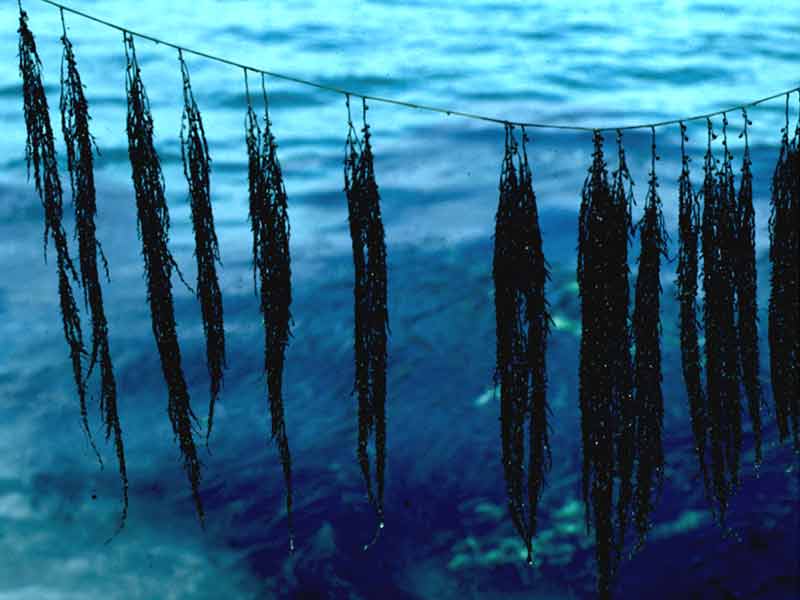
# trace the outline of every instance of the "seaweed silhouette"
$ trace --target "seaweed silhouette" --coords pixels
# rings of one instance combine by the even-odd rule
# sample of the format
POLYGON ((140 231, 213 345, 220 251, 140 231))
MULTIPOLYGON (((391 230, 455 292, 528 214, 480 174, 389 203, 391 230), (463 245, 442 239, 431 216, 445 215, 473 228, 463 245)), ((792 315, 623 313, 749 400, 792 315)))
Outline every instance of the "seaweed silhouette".
POLYGON ((190 397, 182 369, 180 349, 177 336, 172 291, 171 275, 173 267, 180 272, 168 248, 169 226, 170 222, 160 161, 153 142, 153 124, 149 103, 141 77, 132 34, 123 32, 126 60, 127 126, 128 148, 136 199, 138 232, 141 240, 153 332, 160 357, 163 375, 168 389, 168 413, 174 435, 178 438, 184 468, 190 483, 193 499, 200 522, 204 527, 204 511, 200 493, 201 467, 194 439, 197 419, 190 406, 190 397))
MULTIPOLYGON (((258 293, 260 288, 260 309, 264 318, 265 340, 265 368, 271 417, 272 437, 278 446, 286 488, 286 503, 290 545, 290 550, 294 549, 292 517, 292 491, 291 458, 285 424, 282 391, 285 351, 290 337, 291 271, 289 246, 290 230, 287 209, 287 196, 268 110, 268 100, 262 75, 262 91, 265 110, 263 135, 250 100, 249 87, 247 92, 246 141, 249 165, 249 215, 253 237, 254 284, 258 293)), ((247 70, 244 78, 247 86, 247 70)))
POLYGON ((124 527, 128 509, 128 479, 121 425, 118 410, 117 388, 110 351, 107 322, 98 270, 98 254, 108 277, 108 265, 100 244, 96 237, 95 217, 96 213, 96 191, 94 179, 94 159, 93 152, 94 140, 89 130, 90 115, 72 45, 66 34, 62 13, 63 34, 61 39, 64 47, 61 71, 61 88, 60 109, 62 121, 62 130, 66 147, 67 168, 70 174, 79 252, 79 265, 85 303, 91 312, 92 344, 86 380, 99 357, 101 390, 100 395, 100 413, 105 429, 106 441, 113 435, 122 489, 122 513, 118 531, 124 527))
POLYGON ((351 119, 349 97, 347 95, 348 131, 346 140, 344 176, 353 253, 355 277, 354 289, 355 309, 354 345, 355 355, 355 392, 358 398, 358 459, 366 485, 369 501, 375 508, 378 524, 376 539, 384 525, 383 501, 386 454, 386 416, 385 412, 388 320, 386 252, 378 188, 375 177, 369 127, 366 120, 367 104, 363 99, 363 138, 359 139, 351 119), (368 452, 368 441, 374 431, 376 491, 373 493, 368 452))
POLYGON ((632 478, 635 460, 635 412, 632 405, 633 387, 628 310, 629 297, 627 252, 631 223, 632 183, 627 169, 621 135, 617 135, 619 165, 610 186, 603 151, 603 136, 595 130, 593 160, 583 187, 579 219, 578 264, 577 272, 582 318, 579 377, 579 391, 583 452, 582 487, 586 511, 587 531, 594 527, 598 568, 598 590, 601 598, 610 598, 612 582, 619 561, 633 490, 632 478), (619 492, 616 496, 616 519, 615 514, 615 478, 619 478, 619 492))
POLYGON ((770 238, 771 285, 769 301, 769 315, 768 332, 770 352, 770 368, 777 423, 781 442, 791 435, 795 449, 800 450, 800 373, 797 368, 800 357, 800 269, 797 258, 800 253, 800 233, 797 226, 800 221, 800 119, 790 143, 789 139, 788 94, 786 101, 786 124, 782 131, 782 138, 780 150, 772 181, 771 211, 769 224, 770 238))
POLYGON ((760 409, 763 400, 759 374, 759 359, 757 318, 757 283, 755 237, 755 214, 753 202, 752 176, 749 144, 748 125, 752 125, 747 116, 746 109, 743 109, 744 128, 739 137, 744 137, 745 144, 743 154, 740 185, 737 198, 736 233, 736 261, 735 280, 737 303, 737 329, 741 375, 748 402, 748 409, 753 428, 756 465, 760 464, 762 457, 762 431, 760 409))
POLYGON ((651 168, 643 218, 639 224, 641 243, 641 248, 635 292, 635 305, 632 319, 635 348, 634 369, 635 404, 637 413, 636 436, 637 473, 636 478, 635 522, 641 546, 650 527, 650 516, 653 506, 653 496, 659 492, 663 482, 664 458, 662 435, 664 409, 663 405, 660 338, 661 333, 660 312, 661 285, 660 280, 661 257, 666 255, 667 238, 659 195, 655 164, 658 159, 656 152, 655 131, 653 127, 651 168))
POLYGON ((52 239, 56 251, 59 303, 65 339, 68 345, 73 374, 78 396, 82 428, 102 468, 102 460, 94 442, 88 422, 85 380, 82 371, 82 358, 86 353, 84 345, 78 306, 74 296, 71 280, 79 284, 78 275, 69 253, 66 233, 62 225, 63 209, 63 192, 59 175, 53 134, 45 92, 41 77, 41 62, 39 58, 34 37, 27 24, 28 15, 20 6, 19 35, 19 69, 22 81, 24 119, 26 126, 26 159, 29 177, 33 165, 35 188, 43 205, 44 213, 44 256, 46 262, 48 239, 52 239))
POLYGON ((682 371, 687 393, 693 437, 700 470, 706 492, 710 490, 706 457, 707 433, 707 414, 706 397, 703 387, 701 358, 699 344, 697 308, 698 278, 699 271, 698 262, 700 226, 700 210, 698 198, 692 187, 689 166, 690 159, 685 150, 685 143, 688 139, 685 124, 680 122, 682 170, 678 181, 679 203, 679 248, 676 286, 679 303, 680 338, 682 371))
MULTIPOLYGON (((724 520, 728 502, 738 483, 739 454, 741 447, 741 425, 738 358, 738 342, 735 324, 735 269, 736 247, 735 236, 736 202, 731 164, 726 140, 722 143, 725 155, 721 168, 717 167, 711 148, 712 139, 716 138, 709 118, 707 122, 708 142, 704 165, 702 237, 705 347, 707 379, 708 418, 713 495, 718 506, 720 519, 724 520)), ((724 136, 727 120, 723 120, 724 136)))
POLYGON ((495 223, 494 272, 497 349, 495 383, 500 386, 501 402, 501 435, 502 455, 509 507, 513 523, 526 545, 528 562, 532 562, 532 538, 536 533, 537 509, 551 460, 547 421, 548 411, 547 401, 546 346, 550 320, 544 286, 550 275, 542 249, 542 239, 538 221, 538 213, 526 148, 527 136, 523 130, 521 157, 510 125, 506 125, 504 157, 499 188, 500 193, 495 223), (529 437, 528 459, 527 510, 524 501, 525 437, 526 423, 529 437))
POLYGON ((209 412, 206 439, 207 445, 213 427, 214 407, 222 385, 223 371, 226 365, 222 296, 217 278, 216 263, 220 261, 217 237, 215 232, 210 190, 210 160, 201 114, 193 96, 188 69, 180 50, 179 58, 183 83, 184 110, 182 116, 181 139, 181 153, 184 173, 188 183, 197 266, 197 296, 200 302, 202 319, 206 345, 206 359, 210 380, 210 393, 209 412))

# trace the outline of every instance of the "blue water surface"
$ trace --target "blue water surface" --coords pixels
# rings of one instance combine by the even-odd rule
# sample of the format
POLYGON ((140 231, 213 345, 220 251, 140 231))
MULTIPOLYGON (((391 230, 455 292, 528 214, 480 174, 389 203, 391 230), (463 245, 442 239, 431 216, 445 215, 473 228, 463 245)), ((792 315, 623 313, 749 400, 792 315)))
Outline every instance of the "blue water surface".
MULTIPOLYGON (((591 156, 591 133, 532 129, 529 150, 551 278, 547 293, 555 320, 548 353, 553 467, 541 505, 534 566, 529 566, 507 513, 500 457, 499 405, 492 386, 495 344, 491 252, 503 138, 502 126, 372 102, 369 111, 388 247, 390 321, 386 527, 376 545, 363 552, 376 527, 356 461, 356 402, 353 397, 352 272, 342 171, 347 123, 343 96, 267 77, 266 83, 290 204, 294 327, 284 376, 287 429, 293 456, 297 552, 289 554, 281 468, 271 439, 263 370, 263 330, 251 270, 242 70, 187 56, 213 159, 213 201, 222 258, 221 277, 229 358, 209 451, 202 451, 207 530, 198 525, 166 412, 166 392, 150 327, 125 134, 124 54, 121 33, 68 14, 66 22, 89 99, 97 143, 98 235, 110 263, 111 281, 104 286, 131 484, 130 516, 125 531, 105 546, 121 510, 112 444, 101 446, 107 467, 101 472, 83 436, 58 310, 55 267, 42 259, 42 207, 25 175, 25 135, 17 60, 17 5, 9 0, 0 5, 0 480, 0 599, 334 598, 381 599, 593 598, 595 576, 593 536, 586 534, 581 496, 577 363, 580 321, 574 272, 579 193, 591 156)), ((702 114, 798 86, 800 3, 796 1, 443 1, 111 1, 71 0, 72 6, 131 28, 250 65, 368 94, 519 120, 587 126, 618 126, 702 114)), ((679 362, 673 260, 662 272, 666 478, 647 545, 621 565, 617 598, 797 599, 800 579, 797 457, 777 440, 768 375, 768 348, 762 339, 765 436, 764 465, 754 470, 751 431, 746 431, 742 480, 724 528, 715 523, 698 474, 679 362)), ((188 281, 195 279, 192 235, 180 155, 181 82, 176 50, 139 39, 137 49, 152 108, 172 221, 171 247, 188 281)), ((769 188, 785 114, 780 98, 751 110, 756 206, 761 330, 766 331, 769 188)), ((176 283, 176 313, 184 365, 196 414, 206 415, 209 389, 199 305, 191 293, 176 283)), ((56 130, 61 52, 59 11, 37 0, 26 0, 56 130)), ((675 254, 679 138, 677 125, 658 130, 660 192, 675 254)), ((642 128, 624 134, 640 215, 650 161, 650 131, 642 128)), ((688 125, 695 182, 700 182, 705 122, 688 125)), ((738 174, 742 151, 740 111, 729 113, 729 139, 738 174)), ((611 166, 615 165, 612 133, 606 138, 611 166)), ((95 409, 92 429, 103 438, 95 409)))

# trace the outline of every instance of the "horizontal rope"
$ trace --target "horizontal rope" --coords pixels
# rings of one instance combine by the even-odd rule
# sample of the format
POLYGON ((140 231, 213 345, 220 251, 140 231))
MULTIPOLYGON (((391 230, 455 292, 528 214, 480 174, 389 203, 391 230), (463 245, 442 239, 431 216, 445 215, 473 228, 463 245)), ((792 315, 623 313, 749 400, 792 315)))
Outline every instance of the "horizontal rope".
POLYGON ((752 107, 768 101, 800 91, 800 86, 785 90, 763 98, 721 110, 693 116, 650 123, 622 126, 591 127, 516 121, 472 113, 454 109, 443 108, 361 93, 247 65, 229 59, 179 45, 150 35, 137 32, 51 0, 39 0, 59 9, 103 25, 140 38, 210 60, 251 71, 279 79, 344 95, 357 97, 372 101, 465 118, 507 125, 531 128, 582 131, 586 132, 601 131, 618 131, 660 127, 692 121, 707 119, 727 113, 752 107))

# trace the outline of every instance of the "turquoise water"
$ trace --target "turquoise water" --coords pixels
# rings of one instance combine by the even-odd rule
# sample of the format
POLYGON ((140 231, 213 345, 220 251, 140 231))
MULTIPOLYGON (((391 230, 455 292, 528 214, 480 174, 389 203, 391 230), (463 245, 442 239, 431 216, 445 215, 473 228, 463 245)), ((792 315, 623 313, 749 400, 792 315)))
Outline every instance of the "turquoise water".
MULTIPOLYGON (((502 126, 374 103, 369 112, 388 243, 391 335, 388 411, 387 525, 378 545, 363 553, 375 527, 355 459, 356 418, 352 387, 352 268, 342 174, 346 113, 342 96, 268 78, 272 116, 291 205, 295 327, 286 366, 287 427, 295 466, 297 553, 288 556, 278 453, 268 441, 268 413, 263 385, 261 324, 250 268, 242 71, 187 56, 212 155, 214 208, 220 242, 229 364, 209 453, 203 453, 208 529, 198 528, 166 415, 166 395, 149 326, 125 136, 124 56, 121 33, 70 15, 66 19, 90 103, 98 148, 98 234, 110 262, 112 281, 104 287, 131 478, 131 510, 127 529, 107 547, 119 510, 112 446, 103 449, 108 468, 101 473, 82 435, 58 313, 53 264, 43 263, 41 207, 26 177, 14 2, 0 6, 0 199, 0 532, 0 598, 590 598, 594 583, 593 540, 585 535, 579 487, 580 449, 576 392, 578 315, 574 271, 578 195, 591 155, 591 134, 534 129, 529 148, 552 282, 547 291, 556 320, 549 351, 554 465, 542 504, 535 567, 526 566, 506 509, 501 469, 497 401, 490 392, 495 348, 490 248, 503 139, 502 126)), ((513 119, 587 126, 627 125, 713 111, 798 86, 800 2, 485 2, 183 2, 75 2, 72 6, 140 31, 267 69, 375 95, 513 119)), ((747 436, 742 488, 734 501, 727 533, 714 524, 697 477, 676 342, 671 263, 663 272, 667 480, 647 547, 622 565, 619 598, 792 598, 798 587, 797 461, 777 443, 773 417, 767 409, 765 463, 756 478, 747 436)), ((152 108, 172 216, 172 250, 190 282, 194 277, 192 239, 179 148, 181 81, 175 51, 140 39, 136 45, 152 108)), ((768 193, 784 114, 779 99, 751 110, 758 238, 761 324, 766 325, 768 193)), ((199 308, 189 291, 175 287, 179 334, 195 412, 205 414, 208 391, 199 308)), ((39 47, 51 108, 57 108, 61 26, 57 9, 33 0, 24 3, 39 47)), ((668 228, 675 239, 678 126, 659 130, 659 174, 668 228)), ((649 168, 650 131, 637 129, 624 137, 640 206, 649 168)), ((705 142, 705 124, 697 121, 688 130, 697 181, 705 142)), ((730 141, 739 170, 741 116, 731 113, 730 141)), ((762 372, 767 381, 766 345, 762 345, 762 372)))

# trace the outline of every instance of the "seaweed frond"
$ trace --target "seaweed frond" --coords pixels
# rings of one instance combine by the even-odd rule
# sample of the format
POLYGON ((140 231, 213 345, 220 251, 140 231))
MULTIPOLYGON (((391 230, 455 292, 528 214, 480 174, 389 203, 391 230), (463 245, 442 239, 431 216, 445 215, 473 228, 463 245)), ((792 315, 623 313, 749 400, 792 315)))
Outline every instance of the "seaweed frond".
POLYGON ((113 435, 122 489, 122 511, 118 531, 124 527, 128 510, 128 479, 121 425, 118 410, 117 390, 110 350, 108 331, 98 265, 98 254, 107 276, 108 267, 99 242, 96 237, 96 191, 94 177, 94 140, 89 127, 90 118, 87 101, 71 43, 64 28, 62 39, 64 48, 61 70, 61 87, 60 108, 63 134, 66 147, 67 166, 70 176, 79 251, 79 266, 85 302, 89 307, 92 333, 92 346, 86 379, 99 357, 100 375, 100 413, 105 429, 106 441, 113 435))
POLYGON ((168 413, 174 435, 178 438, 184 468, 190 483, 193 500, 200 522, 204 526, 204 511, 200 493, 201 467, 194 439, 197 419, 190 406, 190 397, 181 365, 181 357, 176 328, 171 277, 173 267, 177 267, 168 245, 170 223, 160 162, 153 140, 153 122, 135 51, 133 36, 125 31, 124 38, 127 65, 126 74, 128 148, 136 199, 138 232, 141 240, 153 332, 160 357, 163 375, 168 389, 168 413))
POLYGON ((771 380, 778 428, 781 442, 791 436, 795 450, 800 450, 800 346, 800 265, 797 258, 800 253, 800 232, 797 227, 800 220, 800 119, 790 143, 789 139, 788 94, 786 100, 786 123, 783 130, 780 150, 772 181, 771 212, 769 220, 771 276, 770 286, 768 335, 769 339, 771 380))
POLYGON ((548 412, 547 401, 546 346, 550 320, 544 286, 550 277, 544 256, 536 202, 526 148, 527 137, 523 129, 521 157, 511 125, 506 125, 505 151, 499 188, 500 192, 496 217, 493 274, 495 293, 497 348, 495 382, 501 388, 501 445, 509 508, 514 525, 526 545, 528 562, 532 562, 532 537, 536 534, 538 505, 551 461, 547 420, 548 412), (524 501, 525 444, 524 437, 526 425, 528 429, 528 455, 527 508, 524 501))
POLYGON ((658 183, 654 165, 659 158, 656 154, 655 131, 653 127, 652 132, 652 156, 648 190, 642 219, 639 225, 641 248, 636 286, 633 319, 635 404, 637 413, 636 432, 636 454, 637 458, 636 491, 634 517, 640 547, 650 527, 650 516, 654 503, 653 497, 659 493, 662 487, 664 470, 664 454, 662 438, 664 407, 663 403, 660 337, 661 333, 660 310, 660 300, 662 289, 660 282, 661 257, 666 255, 667 234, 665 229, 661 201, 658 194, 658 183))
POLYGON ((352 123, 348 96, 348 133, 346 141, 344 177, 354 261, 355 281, 354 285, 355 315, 354 345, 356 366, 354 391, 358 398, 358 459, 366 485, 368 497, 375 509, 378 522, 376 538, 384 523, 383 500, 386 453, 386 418, 385 414, 388 320, 386 251, 380 205, 380 197, 375 177, 369 127, 366 120, 367 102, 363 100, 363 135, 360 139, 352 123), (374 431, 376 493, 373 492, 367 446, 374 431))
POLYGON ((188 69, 180 50, 179 59, 182 74, 184 106, 181 131, 181 154, 184 173, 188 183, 197 267, 197 297, 200 302, 203 327, 206 345, 206 363, 210 378, 210 394, 208 423, 206 433, 206 445, 213 429, 214 407, 221 388, 226 362, 222 296, 217 278, 216 263, 221 264, 211 202, 210 179, 210 158, 201 114, 193 95, 188 69))
POLYGON ((760 465, 762 458, 762 431, 760 409, 763 400, 759 374, 759 364, 757 300, 757 282, 755 236, 755 212, 753 202, 752 171, 749 145, 748 126, 752 124, 749 120, 745 109, 743 109, 744 129, 740 135, 745 141, 742 163, 740 188, 738 192, 736 222, 736 259, 735 280, 737 303, 737 331, 741 374, 748 403, 748 408, 753 430, 755 451, 755 465, 760 465))
POLYGON ((683 377, 687 392, 693 438, 698 461, 706 492, 710 489, 706 456, 706 450, 708 431, 706 397, 703 386, 701 357, 699 343, 699 329, 697 300, 699 267, 698 263, 700 226, 700 211, 698 196, 694 191, 691 183, 689 164, 690 160, 685 150, 685 144, 687 140, 685 123, 680 123, 682 168, 678 181, 679 205, 679 249, 676 285, 679 308, 681 359, 683 377))
POLYGON ((26 143, 26 159, 29 177, 33 166, 34 184, 44 209, 44 255, 46 261, 48 240, 52 240, 56 251, 59 303, 64 334, 69 350, 69 354, 78 397, 82 428, 95 455, 102 468, 102 460, 94 442, 89 425, 86 397, 86 383, 82 371, 82 360, 86 353, 84 344, 78 307, 73 291, 72 281, 79 285, 78 275, 69 253, 67 236, 62 224, 63 210, 63 192, 59 175, 52 126, 50 121, 48 105, 42 80, 41 65, 34 37, 27 24, 28 16, 20 7, 19 34, 19 70, 22 78, 23 108, 27 134, 26 143))
POLYGON ((291 334, 291 267, 289 246, 290 232, 286 191, 268 110, 268 100, 262 75, 262 87, 264 106, 264 128, 262 133, 247 90, 246 140, 248 151, 250 180, 249 215, 253 237, 253 253, 254 277, 259 276, 256 288, 260 293, 260 309, 264 319, 265 341, 265 368, 271 419, 272 437, 278 448, 285 481, 287 518, 291 551, 294 547, 292 516, 292 491, 291 458, 285 424, 282 389, 285 354, 291 334))

